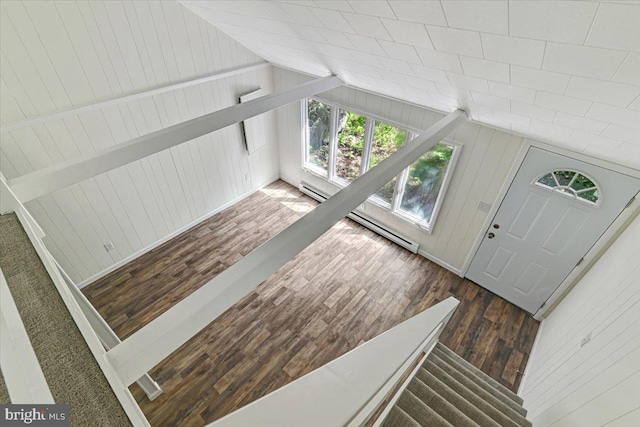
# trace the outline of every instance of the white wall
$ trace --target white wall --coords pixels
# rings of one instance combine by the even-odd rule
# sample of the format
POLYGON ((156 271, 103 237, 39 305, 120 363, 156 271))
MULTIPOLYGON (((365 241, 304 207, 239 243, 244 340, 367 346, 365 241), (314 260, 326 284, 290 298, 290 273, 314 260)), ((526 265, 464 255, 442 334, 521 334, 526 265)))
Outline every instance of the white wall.
MULTIPOLYGON (((465 123, 449 138, 463 145, 457 165, 432 234, 428 233, 369 202, 363 212, 400 234, 420 243, 420 252, 456 272, 460 271, 481 229, 487 214, 477 209, 480 201, 493 205, 509 171, 524 141, 522 137, 471 123, 465 123)), ((351 88, 342 87, 320 95, 322 98, 417 129, 425 129, 444 116, 425 109, 351 88)), ((303 181, 328 194, 334 194, 339 188, 322 179, 301 169, 302 151, 301 106, 298 102, 277 110, 280 157, 281 177, 296 186, 303 181)), ((276 90, 304 81, 307 77, 291 71, 273 68, 276 90)))
MULTIPOLYGON (((261 62, 261 59, 176 2, 145 2, 94 1, 88 2, 2 2, 0 7, 1 91, 0 119, 3 126, 78 106, 86 105, 261 62)), ((180 229, 249 193, 278 177, 278 157, 275 130, 275 115, 271 114, 267 145, 251 156, 247 156, 238 124, 32 201, 27 206, 44 229, 48 248, 76 282, 80 282, 141 252, 180 229), (114 242, 115 249, 107 253, 102 244, 114 242)), ((9 178, 29 173, 236 103, 239 95, 262 87, 271 92, 273 84, 271 69, 267 68, 91 111, 1 133, 0 170, 9 178)))
POLYGON ((640 262, 640 215, 632 223, 542 324, 533 356, 528 366, 521 394, 534 426, 640 426, 640 262), (581 348, 581 340, 590 333, 592 340, 581 348))

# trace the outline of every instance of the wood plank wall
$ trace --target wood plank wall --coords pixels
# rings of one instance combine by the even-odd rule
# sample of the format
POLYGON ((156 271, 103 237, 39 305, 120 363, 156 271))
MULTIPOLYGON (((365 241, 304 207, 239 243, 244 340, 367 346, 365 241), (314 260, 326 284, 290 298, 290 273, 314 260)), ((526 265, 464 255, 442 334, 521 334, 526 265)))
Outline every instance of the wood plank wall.
MULTIPOLYGON (((258 57, 177 2, 136 1, 132 2, 28 2, 14 1, 0 4, 0 38, 2 83, 0 118, 3 125, 162 86, 262 62, 258 57)), ((245 196, 279 177, 274 116, 270 115, 266 146, 249 157, 237 124, 32 201, 26 205, 45 231, 47 247, 77 284, 138 254, 175 232, 245 196), (111 241, 116 248, 108 252, 103 245, 111 241)), ((272 91, 271 69, 265 69, 140 99, 1 133, 0 169, 9 179, 98 150, 203 114, 236 104, 240 95, 261 87, 272 91)))
POLYGON ((542 323, 540 333, 521 393, 532 422, 537 426, 638 426, 640 421, 640 265, 640 217, 637 217, 576 286, 542 323), (583 347, 581 341, 590 334, 590 340, 583 347))
MULTIPOLYGON (((497 198, 507 176, 524 141, 522 137, 472 123, 465 123, 449 138, 463 146, 432 235, 371 203, 367 204, 364 214, 373 218, 392 230, 420 244, 421 253, 459 274, 467 258, 487 216, 486 212, 479 210, 478 206, 481 201, 490 205, 501 202, 497 198)), ((341 87, 318 96, 355 110, 388 119, 392 124, 399 124, 418 129, 425 129, 443 116, 423 108, 347 87, 341 87)), ((300 124, 301 106, 292 104, 277 110, 280 151, 281 178, 294 185, 304 182, 330 195, 338 191, 338 187, 301 168, 303 131, 300 124)), ((307 80, 308 76, 275 67, 274 71, 275 87, 279 89, 307 80)))

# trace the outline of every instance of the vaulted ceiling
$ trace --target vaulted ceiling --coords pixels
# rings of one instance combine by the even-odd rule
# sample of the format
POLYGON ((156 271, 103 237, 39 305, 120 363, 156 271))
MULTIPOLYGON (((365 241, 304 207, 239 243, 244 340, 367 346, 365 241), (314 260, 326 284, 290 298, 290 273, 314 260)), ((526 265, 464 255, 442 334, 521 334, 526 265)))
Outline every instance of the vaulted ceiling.
POLYGON ((181 1, 185 5, 257 54, 274 64, 316 75, 337 74, 349 85, 443 111, 461 107, 467 109, 475 121, 640 168, 640 1, 464 1, 452 0, 430 1, 318 1, 181 1))

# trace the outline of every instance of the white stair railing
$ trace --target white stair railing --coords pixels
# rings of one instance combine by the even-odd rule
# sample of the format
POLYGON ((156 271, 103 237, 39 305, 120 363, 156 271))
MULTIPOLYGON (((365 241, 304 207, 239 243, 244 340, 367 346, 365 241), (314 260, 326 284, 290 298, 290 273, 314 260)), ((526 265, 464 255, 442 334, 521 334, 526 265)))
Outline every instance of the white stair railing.
MULTIPOLYGON (((229 427, 250 426, 273 427, 324 427, 361 426, 365 424, 415 360, 424 352, 423 361, 438 341, 440 334, 460 302, 451 296, 446 300, 420 313, 318 369, 209 425, 209 427, 229 427)), ((389 408, 393 405, 408 382, 406 380, 402 387, 396 392, 379 419, 378 424, 384 419, 389 408)))
POLYGON ((23 204, 18 199, 8 185, 4 176, 0 172, 0 213, 15 212, 39 257, 87 344, 121 405, 134 426, 150 426, 148 421, 131 393, 122 381, 110 361, 106 356, 106 350, 101 340, 77 300, 72 287, 67 284, 53 257, 46 248, 42 240, 45 234, 23 204))
POLYGON ((53 404, 54 400, 35 354, 3 273, 0 268, 0 365, 10 400, 13 404, 53 404))
MULTIPOLYGON (((86 297, 80 290, 55 259, 51 256, 54 263, 77 302, 86 318, 107 351, 121 342, 121 340, 86 297)), ((145 374, 140 378, 136 382, 145 393, 150 400, 153 400, 162 394, 162 390, 159 384, 152 379, 149 374, 145 374)))

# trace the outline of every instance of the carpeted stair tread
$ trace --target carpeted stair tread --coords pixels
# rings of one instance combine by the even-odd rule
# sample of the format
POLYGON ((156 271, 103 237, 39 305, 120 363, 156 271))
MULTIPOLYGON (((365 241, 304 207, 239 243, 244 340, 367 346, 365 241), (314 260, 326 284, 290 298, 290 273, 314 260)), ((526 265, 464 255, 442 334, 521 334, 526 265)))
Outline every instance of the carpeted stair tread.
POLYGON ((422 380, 426 379, 425 372, 430 374, 440 380, 483 412, 490 417, 501 426, 506 427, 527 427, 531 425, 525 418, 505 406, 506 410, 511 412, 512 418, 470 390, 466 386, 433 363, 425 364, 418 372, 416 376, 422 380))
POLYGON ((415 378, 421 381, 429 387, 440 396, 450 403, 481 427, 501 427, 498 423, 474 405, 468 400, 439 379, 434 376, 429 372, 421 368, 415 378))
POLYGON ((519 403, 521 399, 513 399, 513 393, 506 393, 496 386, 497 382, 486 380, 486 374, 479 375, 471 364, 444 347, 438 344, 423 363, 400 396, 396 404, 405 414, 393 410, 384 422, 383 426, 415 427, 403 415, 407 415, 422 426, 489 427, 532 427, 531 422, 526 419, 526 411, 519 403))
POLYGON ((428 406, 434 410, 450 423, 457 427, 476 427, 479 425, 470 418, 450 402, 442 396, 441 396, 429 386, 424 383, 419 379, 414 377, 407 389, 428 406))
POLYGON ((498 393, 492 393, 489 386, 483 387, 477 384, 461 372, 440 358, 437 354, 431 353, 423 366, 428 368, 429 363, 433 363, 464 385, 473 393, 477 395, 508 416, 512 418, 517 415, 522 418, 526 418, 526 410, 508 398, 498 393))
POLYGON ((421 426, 426 427, 454 427, 454 425, 449 422, 437 412, 416 396, 411 391, 406 389, 396 403, 402 409, 421 426))
POLYGON ((383 427, 421 427, 421 425, 397 405, 394 405, 382 424, 380 425, 383 427))
POLYGON ((434 349, 435 353, 448 362, 455 365, 468 372, 475 375, 475 378, 488 384, 498 391, 508 397, 519 405, 523 405, 523 399, 512 391, 467 361, 452 350, 440 343, 438 343, 434 349))

